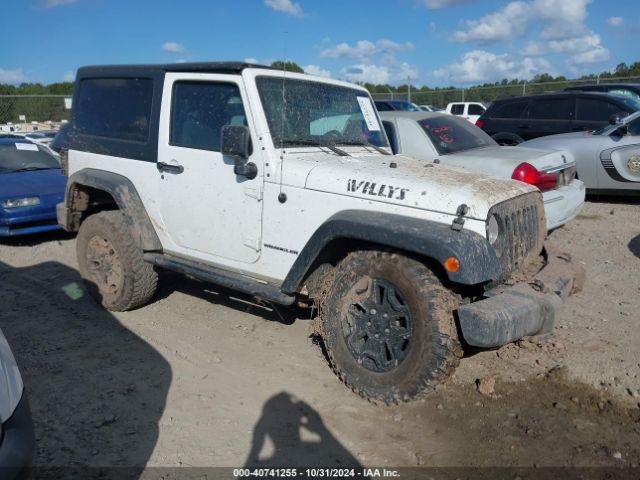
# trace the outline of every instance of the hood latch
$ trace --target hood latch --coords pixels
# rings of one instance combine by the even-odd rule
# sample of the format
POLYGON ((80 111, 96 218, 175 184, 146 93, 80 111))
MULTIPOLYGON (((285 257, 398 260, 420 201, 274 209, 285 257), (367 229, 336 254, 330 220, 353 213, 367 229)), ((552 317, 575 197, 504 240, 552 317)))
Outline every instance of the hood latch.
POLYGON ((469 212, 469 208, 466 204, 462 204, 458 206, 456 213, 457 217, 453 221, 451 226, 452 230, 457 231, 462 231, 465 221, 464 216, 469 212))

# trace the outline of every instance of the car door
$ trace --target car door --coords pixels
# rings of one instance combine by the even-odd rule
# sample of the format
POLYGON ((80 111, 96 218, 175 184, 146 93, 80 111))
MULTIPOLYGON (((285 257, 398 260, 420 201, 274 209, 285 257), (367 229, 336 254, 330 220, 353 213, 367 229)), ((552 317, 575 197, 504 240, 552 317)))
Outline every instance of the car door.
POLYGON ((608 124, 609 120, 612 115, 624 111, 618 105, 605 99, 585 97, 577 97, 576 115, 572 129, 575 131, 589 131, 596 130, 608 124))
POLYGON ((533 99, 529 105, 525 121, 518 125, 518 135, 526 140, 554 134, 565 133, 570 132, 572 127, 572 120, 575 109, 575 100, 573 96, 564 96, 560 97, 552 97, 533 99))
POLYGON ((161 215, 170 244, 167 248, 175 253, 223 264, 223 259, 248 263, 258 260, 261 230, 263 170, 261 151, 254 151, 248 160, 258 166, 258 175, 252 179, 234 174, 234 160, 221 154, 220 148, 221 129, 225 125, 244 125, 255 131, 245 92, 239 76, 218 74, 178 73, 166 73, 161 111, 158 157, 158 193, 161 215))

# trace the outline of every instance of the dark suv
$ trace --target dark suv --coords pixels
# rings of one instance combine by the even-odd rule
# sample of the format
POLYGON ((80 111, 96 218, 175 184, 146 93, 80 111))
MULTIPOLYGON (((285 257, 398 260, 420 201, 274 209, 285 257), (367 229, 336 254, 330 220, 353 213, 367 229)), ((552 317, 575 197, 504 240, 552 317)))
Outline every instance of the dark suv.
POLYGON ((625 115, 640 110, 640 102, 630 97, 594 92, 571 91, 510 98, 495 101, 475 124, 495 139, 500 145, 516 145, 526 140, 549 135, 577 131, 588 131, 598 129, 608 124, 612 116, 618 114, 625 115))

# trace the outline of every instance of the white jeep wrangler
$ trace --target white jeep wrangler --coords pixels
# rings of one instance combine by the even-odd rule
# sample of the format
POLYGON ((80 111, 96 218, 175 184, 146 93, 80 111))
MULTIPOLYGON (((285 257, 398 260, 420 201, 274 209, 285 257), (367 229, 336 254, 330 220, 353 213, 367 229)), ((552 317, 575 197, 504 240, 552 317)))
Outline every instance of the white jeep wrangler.
POLYGON ((368 91, 352 84, 239 63, 203 63, 166 65, 86 67, 77 72, 67 158, 62 162, 69 175, 65 202, 58 206, 58 220, 66 230, 76 232, 79 270, 89 290, 108 310, 120 311, 136 308, 151 300, 157 287, 157 268, 173 270, 286 306, 295 302, 319 306, 318 325, 331 365, 342 381, 364 398, 384 402, 408 401, 435 388, 457 364, 464 345, 493 348, 524 337, 549 333, 562 300, 579 287, 578 272, 569 257, 544 247, 545 221, 540 191, 531 186, 391 155, 388 141, 368 91))

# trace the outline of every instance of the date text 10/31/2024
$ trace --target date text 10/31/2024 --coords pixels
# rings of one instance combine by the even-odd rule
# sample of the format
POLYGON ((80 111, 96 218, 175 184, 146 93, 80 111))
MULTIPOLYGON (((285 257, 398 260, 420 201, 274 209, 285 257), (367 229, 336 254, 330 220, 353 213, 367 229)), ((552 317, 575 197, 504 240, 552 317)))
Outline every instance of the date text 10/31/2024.
POLYGON ((340 468, 307 468, 303 469, 289 468, 263 468, 251 469, 246 468, 242 469, 234 469, 233 474, 234 478, 399 478, 400 474, 397 470, 382 468, 360 468, 356 469, 340 468))

